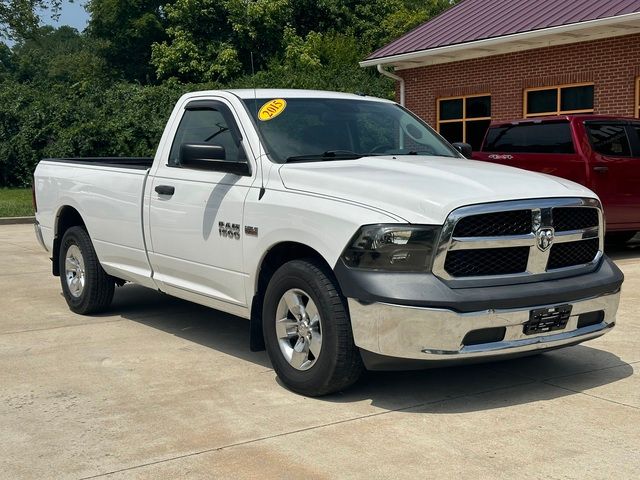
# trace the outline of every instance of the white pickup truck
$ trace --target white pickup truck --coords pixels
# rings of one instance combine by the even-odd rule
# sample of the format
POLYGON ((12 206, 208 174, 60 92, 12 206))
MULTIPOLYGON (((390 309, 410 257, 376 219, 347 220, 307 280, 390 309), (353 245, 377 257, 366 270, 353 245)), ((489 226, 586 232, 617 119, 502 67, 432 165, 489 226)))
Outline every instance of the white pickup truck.
POLYGON ((463 145, 451 146, 416 116, 394 102, 358 95, 302 90, 234 90, 193 92, 182 97, 173 109, 154 159, 119 158, 49 159, 40 162, 35 173, 36 235, 51 257, 69 308, 84 315, 108 308, 116 285, 132 282, 251 320, 251 349, 266 348, 276 373, 290 389, 306 395, 322 395, 342 389, 356 381, 365 369, 392 369, 520 356, 571 345, 600 336, 614 326, 623 274, 603 253, 604 220, 600 203, 593 191, 563 179, 464 158, 463 145))

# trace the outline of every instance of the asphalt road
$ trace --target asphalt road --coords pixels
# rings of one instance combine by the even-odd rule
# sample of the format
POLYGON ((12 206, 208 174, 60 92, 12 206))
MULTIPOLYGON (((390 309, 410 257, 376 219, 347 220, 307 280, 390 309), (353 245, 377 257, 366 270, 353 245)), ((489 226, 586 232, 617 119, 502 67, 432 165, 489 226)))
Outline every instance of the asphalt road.
POLYGON ((585 344, 531 358, 491 364, 416 372, 371 374, 348 392, 320 399, 303 398, 288 391, 279 384, 265 353, 251 353, 248 348, 248 322, 132 285, 118 289, 110 313, 86 318, 70 313, 60 292, 59 280, 50 275, 50 261, 35 241, 31 225, 0 226, 0 479, 115 478, 363 478, 638 479, 640 466, 640 243, 611 253, 626 275, 617 327, 607 335, 585 344))

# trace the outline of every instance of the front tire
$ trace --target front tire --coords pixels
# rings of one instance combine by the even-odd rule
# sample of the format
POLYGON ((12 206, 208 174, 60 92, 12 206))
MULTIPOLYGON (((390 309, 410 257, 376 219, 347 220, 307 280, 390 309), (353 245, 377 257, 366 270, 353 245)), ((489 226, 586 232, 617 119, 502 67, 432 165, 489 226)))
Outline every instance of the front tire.
POLYGON ((320 396, 342 390, 358 380, 364 369, 358 349, 354 344, 350 321, 345 302, 331 273, 324 265, 314 259, 288 261, 275 272, 266 289, 262 321, 266 348, 274 369, 281 381, 292 391, 309 396, 320 396))
POLYGON ((113 299, 115 287, 115 280, 104 271, 100 264, 87 231, 83 228, 76 226, 68 229, 63 237, 59 254, 60 276, 63 293, 70 310, 76 313, 85 315, 102 311, 108 307, 113 299))

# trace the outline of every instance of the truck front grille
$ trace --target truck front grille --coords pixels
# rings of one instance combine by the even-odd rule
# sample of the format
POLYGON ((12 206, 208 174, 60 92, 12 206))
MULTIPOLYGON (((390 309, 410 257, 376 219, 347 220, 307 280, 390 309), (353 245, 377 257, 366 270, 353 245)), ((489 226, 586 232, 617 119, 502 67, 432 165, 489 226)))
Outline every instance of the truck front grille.
POLYGON ((479 249, 471 250, 458 250, 449 252, 445 264, 445 270, 451 275, 457 277, 462 277, 496 275, 501 275, 521 273, 526 271, 529 253, 529 247, 516 247, 512 248, 479 249))
POLYGON ((579 230, 591 227, 597 227, 599 224, 598 210, 594 208, 573 208, 561 207, 552 209, 553 225, 556 232, 563 231, 579 230))
POLYGON ((445 224, 432 271, 445 281, 480 284, 506 284, 516 282, 541 280, 546 276, 573 275, 589 271, 594 268, 602 253, 602 215, 599 201, 592 199, 543 199, 535 200, 496 203, 461 208, 451 213, 445 224))
POLYGON ((469 216, 460 219, 455 226, 454 236, 459 237, 470 237, 510 235, 525 234, 531 232, 532 216, 530 210, 517 210, 515 211, 499 212, 469 216))
POLYGON ((571 242, 563 243, 552 246, 547 266, 547 270, 562 268, 578 265, 587 264, 593 261, 599 250, 599 239, 595 238, 594 239, 571 242))

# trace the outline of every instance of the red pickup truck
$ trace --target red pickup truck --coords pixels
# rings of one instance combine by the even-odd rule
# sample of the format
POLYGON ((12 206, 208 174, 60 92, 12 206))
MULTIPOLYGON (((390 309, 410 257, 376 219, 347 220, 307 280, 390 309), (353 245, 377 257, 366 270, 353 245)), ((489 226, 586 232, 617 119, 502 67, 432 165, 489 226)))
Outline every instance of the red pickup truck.
POLYGON ((608 241, 625 242, 640 230, 640 119, 625 118, 597 115, 564 115, 560 116, 531 118, 513 121, 492 123, 487 132, 480 150, 472 155, 474 159, 507 165, 566 178, 588 187, 597 193, 604 205, 608 241))

